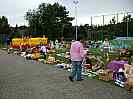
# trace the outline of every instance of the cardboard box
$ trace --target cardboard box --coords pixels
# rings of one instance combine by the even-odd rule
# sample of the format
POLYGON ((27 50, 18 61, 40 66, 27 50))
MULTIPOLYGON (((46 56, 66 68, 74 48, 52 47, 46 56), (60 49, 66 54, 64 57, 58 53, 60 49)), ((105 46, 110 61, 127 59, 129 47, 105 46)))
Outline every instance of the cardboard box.
POLYGON ((133 77, 128 77, 127 79, 127 83, 132 86, 133 86, 133 77))
POLYGON ((107 70, 102 71, 104 72, 99 73, 99 79, 101 80, 108 81, 112 80, 113 76, 113 72, 111 70, 107 69, 107 70))

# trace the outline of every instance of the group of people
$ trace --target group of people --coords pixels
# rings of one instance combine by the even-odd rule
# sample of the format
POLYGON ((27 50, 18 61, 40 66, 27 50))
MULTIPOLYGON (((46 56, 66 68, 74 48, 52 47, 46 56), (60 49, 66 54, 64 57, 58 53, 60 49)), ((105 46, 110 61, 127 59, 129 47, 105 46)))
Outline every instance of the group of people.
POLYGON ((99 48, 100 46, 100 42, 90 41, 85 41, 83 45, 85 46, 83 47, 90 48, 99 48))

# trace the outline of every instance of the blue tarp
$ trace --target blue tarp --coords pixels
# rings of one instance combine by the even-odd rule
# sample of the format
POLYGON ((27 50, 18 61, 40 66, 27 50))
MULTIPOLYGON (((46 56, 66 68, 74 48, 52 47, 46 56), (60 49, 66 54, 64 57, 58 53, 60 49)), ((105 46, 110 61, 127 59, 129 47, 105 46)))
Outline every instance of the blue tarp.
POLYGON ((111 46, 112 44, 113 48, 133 48, 133 37, 117 37, 117 38, 111 41, 111 46))

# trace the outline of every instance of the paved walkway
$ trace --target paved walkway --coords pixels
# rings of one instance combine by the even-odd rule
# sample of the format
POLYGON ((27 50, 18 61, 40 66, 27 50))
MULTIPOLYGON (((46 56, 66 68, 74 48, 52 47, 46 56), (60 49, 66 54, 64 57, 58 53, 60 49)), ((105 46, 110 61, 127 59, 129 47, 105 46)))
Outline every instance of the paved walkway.
POLYGON ((28 61, 26 60, 22 57, 10 54, 8 54, 4 51, 0 50, 0 99, 133 99, 133 94, 129 93, 124 89, 108 83, 101 81, 93 79, 87 78, 84 81, 80 82, 75 81, 73 83, 68 80, 67 75, 68 77, 68 73, 64 70, 58 69, 53 66, 45 65, 46 64, 37 63, 33 61, 28 61))

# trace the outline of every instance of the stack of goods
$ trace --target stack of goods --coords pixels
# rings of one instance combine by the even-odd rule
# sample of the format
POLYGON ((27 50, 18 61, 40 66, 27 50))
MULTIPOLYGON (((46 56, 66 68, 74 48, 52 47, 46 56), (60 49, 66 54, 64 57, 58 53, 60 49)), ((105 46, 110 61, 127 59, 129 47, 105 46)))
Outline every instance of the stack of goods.
POLYGON ((99 70, 99 79, 101 80, 108 81, 112 80, 113 72, 111 70, 107 69, 105 70, 99 70))
POLYGON ((40 59, 46 59, 46 55, 40 54, 40 59))
POLYGON ((66 64, 62 62, 64 61, 56 60, 57 65, 55 66, 58 68, 67 69, 65 70, 71 69, 71 64, 66 64))
POLYGON ((98 75, 97 72, 91 71, 90 70, 87 74, 88 77, 94 77, 98 75))
POLYGON ((94 55, 88 52, 87 53, 87 54, 83 62, 83 66, 84 66, 82 71, 82 75, 84 75, 90 77, 94 77, 98 75, 98 70, 101 69, 101 65, 102 67, 101 62, 101 57, 97 57, 94 55))
POLYGON ((128 49, 120 49, 120 55, 123 56, 127 56, 128 54, 128 49))
POLYGON ((92 70, 92 59, 87 55, 84 61, 83 62, 85 69, 90 70, 92 70))
POLYGON ((27 54, 26 57, 27 60, 33 59, 31 58, 33 57, 32 54, 27 54))
POLYGON ((132 66, 128 64, 124 64, 124 67, 122 68, 118 68, 120 69, 116 72, 115 83, 116 84, 121 87, 124 87, 125 86, 127 90, 129 86, 130 85, 132 84, 129 84, 131 78, 133 78, 133 67, 132 66))
POLYGON ((92 66, 92 70, 95 71, 99 71, 97 70, 101 69, 101 66, 98 64, 96 64, 92 66))
POLYGON ((33 53, 32 55, 32 59, 39 59, 40 57, 40 53, 33 53))
POLYGON ((13 49, 14 50, 12 47, 8 49, 8 54, 13 53, 13 49))
POLYGON ((55 58, 56 57, 52 57, 50 54, 45 62, 47 64, 55 64, 56 63, 55 58))
POLYGON ((60 60, 56 60, 56 64, 60 64, 64 62, 60 60))
POLYGON ((127 79, 127 81, 125 83, 125 89, 128 90, 128 91, 133 93, 133 66, 128 64, 124 64, 124 72, 127 79))
POLYGON ((27 49, 26 51, 26 55, 25 56, 27 60, 28 60, 32 59, 33 55, 32 57, 32 49, 27 49))
POLYGON ((13 54, 18 55, 20 54, 19 51, 14 51, 13 54))
POLYGON ((126 77, 130 76, 128 75, 133 76, 133 66, 128 64, 124 64, 124 73, 126 77))
POLYGON ((125 89, 128 90, 128 91, 133 93, 133 77, 128 77, 126 82, 125 83, 125 89))
POLYGON ((26 54, 26 52, 21 52, 21 56, 25 56, 26 54))
POLYGON ((38 48, 34 48, 33 51, 32 55, 32 59, 39 59, 40 57, 40 53, 38 48))
POLYGON ((70 52, 66 52, 65 54, 65 58, 70 58, 70 52))
POLYGON ((109 62, 107 66, 108 69, 110 69, 115 72, 118 72, 119 69, 124 67, 124 64, 128 64, 128 61, 124 61, 120 60, 121 61, 116 60, 112 60, 114 61, 109 62))
POLYGON ((91 62, 90 62, 92 66, 92 70, 95 71, 96 71, 100 70, 103 63, 102 59, 101 58, 103 57, 97 56, 93 56, 93 59, 92 57, 90 58, 91 62))
POLYGON ((40 63, 45 63, 45 60, 43 59, 38 59, 38 61, 42 62, 40 63))
POLYGON ((59 53, 61 54, 55 54, 60 57, 64 57, 66 55, 63 53, 59 53))
POLYGON ((65 68, 65 64, 61 63, 63 64, 57 64, 56 67, 59 68, 65 68))
POLYGON ((51 49, 53 50, 47 50, 48 53, 55 53, 55 50, 51 49))

